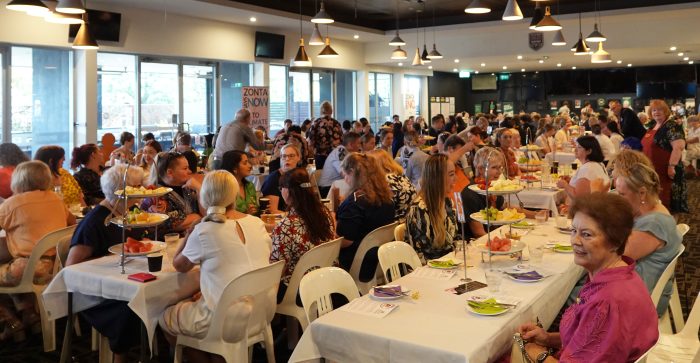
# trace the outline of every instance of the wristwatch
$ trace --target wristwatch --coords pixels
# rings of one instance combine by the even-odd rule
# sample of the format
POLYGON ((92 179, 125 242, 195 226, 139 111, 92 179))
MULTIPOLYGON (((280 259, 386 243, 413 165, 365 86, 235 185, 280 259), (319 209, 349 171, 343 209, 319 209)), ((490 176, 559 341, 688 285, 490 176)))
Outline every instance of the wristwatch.
POLYGON ((536 363, 541 363, 545 361, 547 357, 551 356, 553 354, 553 350, 554 349, 550 348, 546 351, 542 352, 537 355, 536 359, 536 363))

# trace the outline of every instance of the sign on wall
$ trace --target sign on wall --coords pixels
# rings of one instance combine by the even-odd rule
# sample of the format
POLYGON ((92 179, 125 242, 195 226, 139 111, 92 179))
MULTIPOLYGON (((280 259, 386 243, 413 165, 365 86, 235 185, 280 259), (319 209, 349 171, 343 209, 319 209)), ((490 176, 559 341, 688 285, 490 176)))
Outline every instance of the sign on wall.
POLYGON ((247 109, 251 114, 251 122, 250 126, 254 129, 259 126, 262 126, 269 131, 269 87, 242 87, 242 108, 247 109))

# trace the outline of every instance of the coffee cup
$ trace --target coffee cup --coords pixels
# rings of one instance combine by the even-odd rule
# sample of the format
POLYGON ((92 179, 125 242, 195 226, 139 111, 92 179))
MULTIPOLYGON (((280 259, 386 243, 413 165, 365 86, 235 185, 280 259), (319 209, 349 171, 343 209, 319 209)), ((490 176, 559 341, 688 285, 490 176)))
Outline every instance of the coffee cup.
POLYGON ((151 272, 157 272, 161 271, 162 268, 163 256, 161 253, 153 253, 147 255, 148 271, 151 272))
POLYGON ((269 202, 269 198, 260 198, 259 201, 259 205, 260 211, 264 212, 265 211, 268 209, 270 201, 269 202))
POLYGON ((177 233, 169 233, 164 235, 164 242, 168 245, 175 243, 177 243, 180 237, 181 236, 177 233))
POLYGON ((260 166, 259 165, 258 170, 260 174, 264 174, 265 170, 265 167, 264 166, 260 166))

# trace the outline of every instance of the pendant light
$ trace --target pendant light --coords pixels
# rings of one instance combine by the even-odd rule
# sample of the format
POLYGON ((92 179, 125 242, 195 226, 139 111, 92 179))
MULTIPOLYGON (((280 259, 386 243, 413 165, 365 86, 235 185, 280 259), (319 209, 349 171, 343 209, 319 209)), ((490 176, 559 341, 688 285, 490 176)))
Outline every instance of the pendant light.
POLYGON ((492 10, 485 4, 484 4, 482 0, 472 0, 472 1, 467 7, 464 11, 467 13, 472 14, 483 14, 488 13, 492 10))
POLYGON ((74 49, 99 49, 99 46, 92 34, 89 27, 89 23, 88 14, 86 13, 82 15, 83 21, 74 40, 72 47, 74 49))
POLYGON ((311 36, 309 40, 309 45, 324 45, 324 40, 322 36, 319 31, 318 24, 314 24, 314 28, 311 36))
POLYGON ((39 17, 44 17, 51 14, 55 11, 56 7, 56 2, 54 1, 45 1, 47 0, 41 2, 47 7, 45 8, 34 8, 26 11, 26 14, 30 16, 39 17))
POLYGON ((583 39, 581 27, 581 13, 579 13, 579 39, 571 50, 575 52, 574 54, 577 55, 584 55, 589 54, 590 50, 587 45, 584 39, 583 39))
POLYGON ((599 18, 599 14, 597 6, 597 1, 598 0, 594 1, 594 9, 596 16, 596 21, 594 24, 594 29, 589 36, 584 39, 588 42, 603 42, 607 40, 607 39, 598 29, 599 18))
POLYGON ((82 14, 86 12, 86 10, 82 0, 59 0, 55 10, 58 12, 72 14, 82 14))
POLYGON ((300 22, 299 20, 300 28, 300 39, 299 43, 300 43, 298 51, 293 61, 293 65, 299 67, 311 67, 312 63, 305 50, 304 43, 303 33, 302 16, 302 11, 301 0, 299 2, 299 6, 300 22))
POLYGON ((516 0, 508 0, 506 8, 502 16, 502 20, 507 21, 514 21, 523 19, 523 15, 521 10, 516 0))
POLYGON ((331 46, 328 28, 328 26, 326 26, 326 31, 325 46, 322 50, 318 55, 319 58, 335 58, 339 56, 338 54, 331 46))
POLYGON ((428 57, 428 53, 426 43, 426 28, 423 28, 424 32, 424 42, 423 49, 421 57, 421 61, 422 60, 424 64, 431 63, 431 59, 429 58, 428 57))
POLYGON ((398 0, 396 2, 396 32, 394 37, 389 43, 390 46, 399 46, 399 47, 406 44, 404 40, 400 38, 399 31, 399 5, 398 0))
POLYGON ((592 55, 591 60, 592 63, 608 63, 612 62, 611 56, 609 52, 605 51, 603 48, 603 42, 599 42, 598 45, 598 50, 592 55))
POLYGON ((529 26, 529 29, 534 30, 538 23, 542 20, 544 16, 544 12, 538 1, 535 5, 534 13, 529 26))
POLYGON ((401 48, 401 46, 399 46, 392 52, 391 59, 394 60, 402 60, 407 59, 407 55, 406 51, 401 48))
POLYGON ((5 7, 10 10, 27 12, 28 11, 38 11, 49 12, 49 8, 39 0, 11 0, 5 7))
POLYGON ((422 66, 423 64, 421 57, 421 53, 419 45, 419 38, 418 11, 416 11, 416 45, 415 54, 412 63, 413 66, 422 66))
POLYGON ((436 37, 435 32, 436 34, 435 19, 435 8, 433 5, 433 45, 432 49, 427 56, 427 58, 431 60, 436 59, 442 59, 443 57, 441 53, 437 51, 436 46, 436 37))
POLYGON ((329 24, 334 22, 334 20, 330 15, 326 13, 324 3, 324 1, 322 0, 319 12, 311 19, 311 22, 321 24, 329 24))
POLYGON ((78 14, 64 14, 56 12, 48 13, 44 18, 44 20, 50 23, 63 24, 83 24, 82 17, 78 14))
POLYGON ((555 35, 553 40, 551 44, 554 46, 564 46, 567 44, 566 43, 562 30, 559 30, 555 35))
POLYGON ((548 5, 545 9, 545 14, 542 20, 535 26, 535 30, 540 31, 554 31, 561 30, 562 27, 551 15, 550 7, 548 5))

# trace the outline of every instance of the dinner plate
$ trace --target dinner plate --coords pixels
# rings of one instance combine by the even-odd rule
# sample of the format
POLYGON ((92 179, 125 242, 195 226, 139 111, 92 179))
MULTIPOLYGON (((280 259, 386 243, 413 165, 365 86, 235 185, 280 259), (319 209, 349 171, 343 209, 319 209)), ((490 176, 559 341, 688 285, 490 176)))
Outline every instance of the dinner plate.
MULTIPOLYGON (((515 253, 520 252, 525 248, 525 244, 523 242, 517 241, 513 241, 511 245, 511 249, 508 251, 492 251, 491 254, 496 255, 509 255, 515 253)), ((476 247, 478 248, 480 252, 484 253, 488 253, 490 252, 487 247, 486 244, 481 244, 476 247)))
MULTIPOLYGON (((162 186, 163 190, 162 192, 144 193, 127 193, 128 198, 147 198, 158 197, 163 196, 171 192, 172 192, 173 189, 168 187, 163 187, 162 186)), ((114 192, 114 194, 120 197, 122 196, 123 190, 118 190, 114 192)))
POLYGON ((473 308, 467 303, 466 307, 468 311, 474 314, 484 316, 496 316, 501 315, 507 313, 509 309, 507 308, 501 308, 502 310, 495 311, 490 313, 482 312, 478 311, 473 308))
POLYGON ((525 225, 519 224, 521 225, 515 224, 511 224, 512 229, 513 228, 520 229, 533 229, 536 225, 535 223, 527 221, 522 221, 519 223, 527 223, 527 225, 525 225))
MULTIPOLYGON (((126 227, 151 227, 159 225, 166 221, 170 217, 166 214, 154 213, 149 213, 149 220, 146 222, 138 222, 128 223, 126 227)), ((122 223, 123 221, 121 217, 115 217, 110 220, 111 224, 112 223, 122 227, 122 223)))
POLYGON ((559 232, 565 234, 571 234, 572 231, 571 228, 567 227, 564 228, 560 227, 556 227, 559 232))
POLYGON ((435 265, 432 263, 435 261, 450 261, 448 260, 441 260, 437 259, 435 260, 429 260, 427 264, 427 266, 431 268, 445 270, 449 270, 458 268, 461 264, 462 263, 455 263, 453 260, 453 264, 449 266, 445 266, 435 265))
MULTIPOLYGON (((540 276, 535 278, 524 277, 526 276, 521 277, 516 273, 515 275, 507 272, 504 272, 505 276, 515 281, 525 283, 533 283, 541 281, 547 277, 542 275, 543 274, 537 273, 540 276)), ((538 272, 535 270, 533 270, 529 272, 538 272)), ((527 272, 522 272, 525 273, 527 272)))
MULTIPOLYGON (((511 220, 491 220, 488 222, 492 225, 503 225, 516 223, 521 221, 525 219, 525 217, 523 217, 523 218, 511 220)), ((481 212, 476 212, 471 214, 470 213, 470 218, 474 220, 483 224, 487 224, 487 220, 483 218, 481 212)))
POLYGON ((557 253, 571 254, 574 253, 573 248, 570 246, 563 246, 557 245, 552 248, 553 251, 557 253))
MULTIPOLYGON (((503 190, 497 191, 490 190, 488 191, 489 195, 503 195, 514 194, 520 192, 524 190, 524 186, 518 186, 516 189, 504 191, 503 190)), ((487 190, 483 190, 479 188, 477 184, 473 184, 468 186, 469 189, 479 194, 485 195, 487 190)))
MULTIPOLYGON (((152 241, 145 241, 152 243, 152 249, 146 252, 135 253, 125 252, 125 256, 129 257, 142 256, 164 250, 167 246, 166 242, 152 241)), ((121 243, 112 246, 108 248, 108 251, 113 254, 120 255, 122 250, 121 243)))
MULTIPOLYGON (((372 288, 369 294, 372 299, 380 301, 387 301, 396 300, 401 298, 405 296, 406 295, 388 296, 381 296, 375 295, 375 288, 372 288)), ((383 287, 393 287, 398 285, 383 285, 385 286, 380 286, 383 287)), ((407 292, 403 290, 402 288, 402 292, 407 292)))

